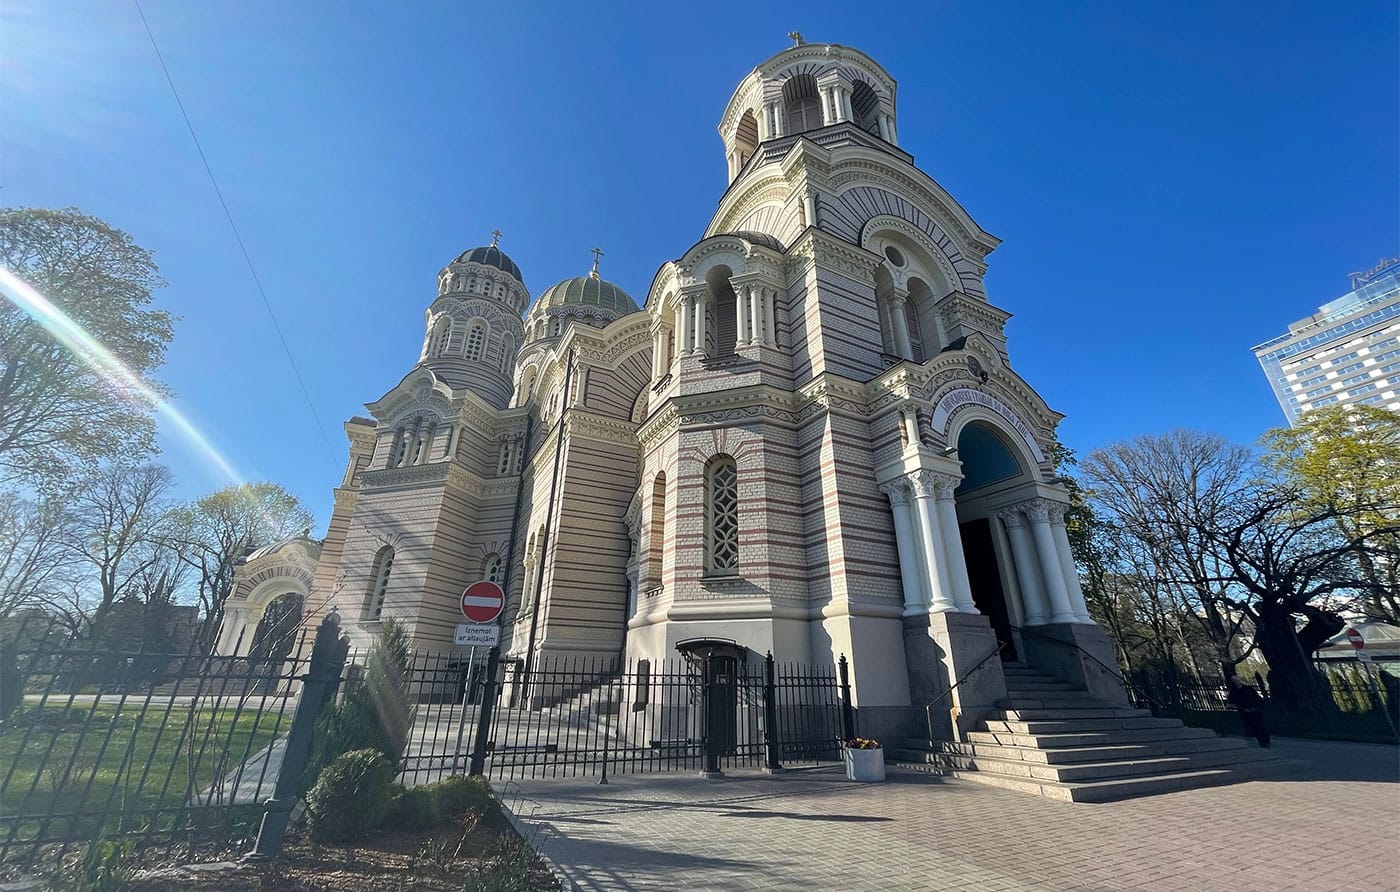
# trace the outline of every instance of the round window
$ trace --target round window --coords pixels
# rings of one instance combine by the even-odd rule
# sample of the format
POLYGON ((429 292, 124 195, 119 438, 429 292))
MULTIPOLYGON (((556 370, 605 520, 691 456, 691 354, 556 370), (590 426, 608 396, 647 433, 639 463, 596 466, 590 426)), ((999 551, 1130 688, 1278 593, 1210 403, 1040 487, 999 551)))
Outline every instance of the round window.
POLYGON ((902 253, 896 247, 891 245, 886 247, 884 251, 885 255, 889 260, 893 264, 897 267, 903 267, 905 264, 905 259, 902 253))

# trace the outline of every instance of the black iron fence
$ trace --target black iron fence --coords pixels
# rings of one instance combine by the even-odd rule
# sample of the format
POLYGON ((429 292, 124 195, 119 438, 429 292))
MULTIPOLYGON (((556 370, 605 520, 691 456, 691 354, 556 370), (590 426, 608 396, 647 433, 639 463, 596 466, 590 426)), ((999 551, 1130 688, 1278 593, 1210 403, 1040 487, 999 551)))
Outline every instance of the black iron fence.
POLYGON ((837 667, 718 658, 626 662, 579 658, 542 658, 527 666, 519 660, 496 664, 494 673, 486 659, 474 665, 456 654, 419 654, 412 659, 409 690, 415 701, 413 728, 403 759, 401 781, 422 784, 465 769, 497 778, 570 777, 683 770, 719 771, 740 766, 770 768, 840 761, 840 741, 856 733, 843 660, 837 667))
MULTIPOLYGON (((333 613, 286 654, 240 657, 125 650, 71 638, 54 627, 7 638, 0 667, 0 861, 33 857, 50 846, 104 837, 228 839, 234 823, 249 840, 258 828, 253 855, 275 854, 304 777, 318 717, 342 689, 355 691, 365 654, 347 662, 348 647, 333 613)), ((530 665, 499 661, 494 651, 476 660, 460 652, 413 654, 403 680, 409 728, 399 778, 408 785, 469 772, 498 778, 567 777, 683 770, 721 771, 743 765, 771 769, 840 761, 842 741, 858 733, 844 657, 834 668, 738 657, 629 662, 543 658, 530 665)))
MULTIPOLYGON (((1274 735, 1380 742, 1397 742, 1397 726, 1400 722, 1400 700, 1393 686, 1381 675, 1363 667, 1334 665, 1321 667, 1336 708, 1323 712, 1287 708, 1271 691, 1263 679, 1256 677, 1255 688, 1262 700, 1267 724, 1274 735)), ((1134 705, 1152 710, 1155 715, 1178 718, 1189 725, 1209 727, 1226 734, 1243 734, 1243 727, 1237 712, 1229 699, 1229 688, 1223 679, 1198 679, 1187 677, 1154 677, 1138 673, 1129 689, 1134 705)))
POLYGON ((229 657, 124 649, 73 638, 53 624, 43 628, 27 627, 7 636, 3 661, 8 700, 0 726, 0 860, 32 854, 45 844, 120 835, 146 837, 192 832, 202 826, 226 824, 237 813, 253 824, 274 788, 286 735, 310 656, 298 648, 283 656, 229 657))

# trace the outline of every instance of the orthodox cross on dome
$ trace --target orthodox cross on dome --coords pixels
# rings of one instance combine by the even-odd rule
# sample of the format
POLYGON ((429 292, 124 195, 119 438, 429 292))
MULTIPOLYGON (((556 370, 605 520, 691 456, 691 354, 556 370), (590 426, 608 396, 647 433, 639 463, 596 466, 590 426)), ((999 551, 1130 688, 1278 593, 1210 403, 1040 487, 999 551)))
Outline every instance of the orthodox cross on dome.
POLYGON ((499 239, 503 233, 498 229, 494 229, 491 234, 492 238, 491 247, 496 248, 498 245, 499 239))
POLYGON ((589 275, 591 278, 596 280, 600 278, 598 270, 599 258, 605 254, 600 248, 596 247, 590 250, 594 256, 592 269, 589 275))
POLYGON ((805 45, 805 41, 800 31, 795 30, 787 34, 788 38, 794 40, 794 46, 800 46, 805 45))

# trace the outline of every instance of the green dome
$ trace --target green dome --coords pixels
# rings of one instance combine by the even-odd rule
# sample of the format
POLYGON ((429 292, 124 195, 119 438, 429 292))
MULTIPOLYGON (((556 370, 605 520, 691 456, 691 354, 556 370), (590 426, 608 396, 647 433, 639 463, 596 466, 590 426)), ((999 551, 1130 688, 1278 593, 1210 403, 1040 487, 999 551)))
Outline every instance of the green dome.
POLYGON ((612 310, 621 315, 637 312, 639 308, 630 296, 618 286, 592 276, 582 276, 563 281, 547 289, 537 300, 532 312, 545 308, 567 305, 591 306, 612 310))

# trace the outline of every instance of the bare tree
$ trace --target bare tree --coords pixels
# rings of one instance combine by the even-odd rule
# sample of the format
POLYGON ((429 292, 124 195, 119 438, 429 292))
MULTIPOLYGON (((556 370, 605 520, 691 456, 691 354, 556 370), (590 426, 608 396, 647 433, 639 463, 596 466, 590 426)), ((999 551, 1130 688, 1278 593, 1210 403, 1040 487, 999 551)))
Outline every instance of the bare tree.
POLYGON ((170 506, 168 495, 172 482, 169 469, 158 465, 123 466, 113 465, 98 470, 76 490, 73 511, 78 520, 67 539, 67 548, 77 562, 87 566, 94 576, 90 626, 99 627, 118 599, 129 596, 139 598, 149 573, 164 560, 164 526, 170 506))
POLYGON ((0 623, 6 623, 20 611, 39 610, 51 613, 67 606, 66 599, 76 585, 74 557, 67 548, 76 520, 59 499, 31 499, 13 491, 0 492, 0 623))
POLYGON ((1186 615, 1198 624, 1212 650, 1211 659, 1223 665, 1233 665, 1240 651, 1239 636, 1243 616, 1231 609, 1222 557, 1212 534, 1249 482, 1254 465, 1250 451, 1216 436, 1185 429, 1162 435, 1145 435, 1093 451, 1083 462, 1085 478, 1097 505, 1119 528, 1142 544, 1166 595, 1187 605, 1186 615))

